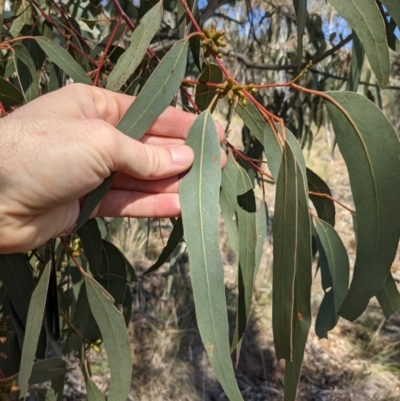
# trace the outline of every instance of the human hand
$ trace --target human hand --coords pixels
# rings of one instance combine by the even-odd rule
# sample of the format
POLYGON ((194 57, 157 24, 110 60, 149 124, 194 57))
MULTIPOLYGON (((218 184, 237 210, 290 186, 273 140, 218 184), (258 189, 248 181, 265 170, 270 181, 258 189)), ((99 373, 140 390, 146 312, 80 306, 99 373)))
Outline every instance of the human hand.
MULTIPOLYGON (((82 198, 102 183, 113 171, 117 172, 110 190, 95 210, 93 216, 124 217, 179 217, 180 209, 178 191, 179 175, 190 167, 194 158, 193 151, 183 143, 196 116, 170 107, 150 127, 147 134, 138 142, 119 132, 115 127, 134 99, 133 97, 79 84, 73 84, 41 97, 26 105, 0 120, 0 253, 23 252, 34 248, 74 226, 79 215, 82 198)), ((222 128, 218 127, 221 142, 224 134, 222 128)))

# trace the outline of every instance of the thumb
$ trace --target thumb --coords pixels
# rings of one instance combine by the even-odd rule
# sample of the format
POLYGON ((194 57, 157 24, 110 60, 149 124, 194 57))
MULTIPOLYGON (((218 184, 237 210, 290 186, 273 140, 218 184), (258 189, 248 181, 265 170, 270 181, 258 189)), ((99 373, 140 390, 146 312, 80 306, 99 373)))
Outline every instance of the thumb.
POLYGON ((142 143, 138 141, 128 137, 118 131, 117 149, 110 155, 113 163, 116 169, 110 171, 120 171, 134 177, 149 180, 161 179, 177 175, 187 170, 192 164, 194 160, 194 154, 192 149, 186 145, 164 146, 156 146, 142 143))

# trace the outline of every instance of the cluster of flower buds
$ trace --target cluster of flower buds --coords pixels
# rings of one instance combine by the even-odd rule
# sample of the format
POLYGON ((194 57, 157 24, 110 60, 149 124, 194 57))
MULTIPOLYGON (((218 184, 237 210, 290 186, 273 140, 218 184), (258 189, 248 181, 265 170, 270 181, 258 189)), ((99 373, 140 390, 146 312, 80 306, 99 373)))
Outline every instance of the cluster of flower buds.
POLYGON ((81 242, 82 241, 78 238, 76 238, 73 242, 72 246, 66 246, 65 248, 66 250, 71 256, 76 257, 80 256, 81 242))
POLYGON ((97 339, 89 344, 88 345, 85 350, 85 353, 88 353, 92 348, 96 353, 100 353, 101 351, 100 346, 102 342, 102 340, 101 339, 97 339))
POLYGON ((242 102, 243 106, 247 106, 247 100, 245 95, 243 89, 253 93, 257 92, 257 88, 254 87, 254 84, 249 84, 245 86, 240 85, 235 83, 230 77, 222 84, 218 85, 217 90, 219 99, 220 98, 226 97, 228 101, 228 104, 232 106, 235 102, 235 98, 238 97, 242 102))
POLYGON ((212 51, 221 59, 222 55, 219 51, 219 47, 226 47, 227 45, 224 38, 226 32, 224 29, 220 30, 216 30, 216 24, 217 23, 213 22, 210 29, 206 28, 203 28, 203 33, 205 37, 202 41, 202 45, 204 48, 204 57, 206 58, 210 56, 212 51))

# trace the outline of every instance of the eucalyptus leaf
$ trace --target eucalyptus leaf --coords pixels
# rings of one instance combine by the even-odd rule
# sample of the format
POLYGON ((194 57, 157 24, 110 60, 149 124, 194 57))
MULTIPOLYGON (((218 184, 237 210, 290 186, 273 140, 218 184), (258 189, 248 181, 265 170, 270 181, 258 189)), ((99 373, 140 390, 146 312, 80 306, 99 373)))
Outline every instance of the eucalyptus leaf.
POLYGON ((189 132, 186 144, 192 148, 195 154, 195 161, 190 171, 180 184, 180 199, 185 239, 189 256, 191 279, 197 319, 200 334, 210 360, 213 369, 224 390, 231 401, 242 400, 235 378, 229 351, 228 324, 225 295, 224 274, 219 247, 219 191, 221 180, 220 157, 220 148, 216 128, 209 112, 205 111, 196 119, 189 132))
POLYGON ((40 334, 46 302, 46 297, 51 269, 51 265, 49 262, 44 268, 38 283, 33 293, 30 301, 27 320, 21 359, 20 370, 18 379, 18 383, 20 390, 20 398, 25 399, 27 394, 29 381, 32 371, 35 354, 40 334))
MULTIPOLYGON (((223 74, 219 66, 215 64, 211 63, 206 63, 205 67, 199 78, 200 84, 196 86, 196 103, 200 110, 205 111, 215 96, 217 92, 216 91, 217 88, 214 86, 209 86, 204 83, 208 82, 218 84, 222 83, 224 78, 223 74)), ((218 102, 214 102, 213 109, 214 109, 217 103, 218 102)))
POLYGON ((400 165, 399 161, 400 145, 394 129, 378 107, 362 96, 351 92, 326 92, 337 104, 327 102, 327 106, 339 148, 345 160, 349 175, 357 216, 357 250, 353 276, 349 291, 340 309, 339 314, 349 320, 354 320, 364 311, 370 298, 374 296, 383 286, 389 273, 398 245, 400 229, 400 215, 398 211, 400 195, 400 165), (345 116, 336 105, 343 107, 347 111, 345 116))
POLYGON ((188 40, 182 40, 177 42, 161 61, 142 89, 136 100, 132 104, 117 125, 117 129, 134 139, 140 139, 155 120, 169 105, 180 85, 184 76, 186 67, 188 44, 188 40))
POLYGON ((386 8, 388 10, 389 14, 393 19, 396 23, 399 28, 400 26, 400 0, 379 0, 386 8))
POLYGON ((249 176, 243 168, 237 165, 238 173, 237 177, 236 190, 237 207, 236 208, 238 225, 239 243, 239 258, 238 281, 238 304, 236 318, 236 326, 231 348, 231 353, 241 341, 245 331, 249 317, 253 293, 254 277, 256 266, 256 243, 257 239, 256 222, 256 206, 253 188, 249 176))
POLYGON ((45 37, 36 36, 35 39, 37 43, 46 54, 52 62, 58 66, 61 69, 76 82, 91 85, 92 83, 91 79, 87 76, 85 72, 69 53, 63 48, 52 40, 45 37))
POLYGON ((360 79, 362 68, 364 63, 365 53, 363 46, 358 37, 356 33, 353 30, 353 35, 352 56, 350 68, 349 81, 349 90, 352 91, 357 92, 358 87, 360 79))
POLYGON ((183 230, 182 219, 178 218, 168 240, 166 245, 163 249, 156 262, 147 270, 142 274, 145 275, 152 272, 156 270, 164 264, 174 251, 179 245, 182 239, 183 235, 183 230))
MULTIPOLYGON (((310 194, 310 199, 313 203, 316 210, 319 218, 327 222, 332 226, 336 225, 335 224, 335 206, 334 201, 330 199, 322 196, 318 196, 310 194)), ((314 192, 327 195, 332 196, 331 192, 327 184, 314 172, 310 169, 307 168, 307 173, 308 185, 310 192, 314 192)))
POLYGON ((5 79, 4 78, 0 76, 0 100, 6 108, 10 108, 9 107, 18 105, 24 102, 24 97, 20 91, 13 85, 5 79))
POLYGON ((370 64, 380 86, 383 90, 387 86, 390 73, 390 63, 388 47, 386 36, 386 30, 385 25, 375 0, 329 0, 340 16, 344 18, 356 33, 364 48, 370 64))
POLYGON ((39 96, 39 72, 35 65, 33 60, 25 46, 18 43, 13 46, 16 58, 24 64, 23 68, 19 67, 18 72, 22 85, 24 88, 25 94, 27 101, 33 100, 39 96))
POLYGON ((87 295, 91 311, 101 332, 111 374, 108 400, 126 400, 128 397, 130 386, 132 370, 131 356, 131 352, 129 344, 129 338, 123 315, 114 307, 114 301, 110 295, 106 292, 102 286, 89 276, 82 272, 86 285, 87 295))
POLYGON ((153 37, 157 32, 161 23, 163 12, 163 8, 162 1, 160 1, 144 15, 140 21, 140 23, 133 32, 130 39, 130 44, 128 48, 118 60, 108 79, 106 88, 115 91, 119 90, 136 69, 141 62, 153 37))
MULTIPOLYGON (((311 276, 311 229, 308 208, 308 200, 305 183, 305 178, 290 146, 286 145, 283 152, 283 156, 278 177, 277 184, 273 230, 273 240, 274 244, 273 255, 273 310, 272 318, 275 348, 278 360, 283 358, 287 361, 292 361, 294 357, 294 341, 296 325, 302 328, 308 326, 311 316, 305 293, 310 290, 311 276), (298 281, 298 290, 301 296, 300 300, 296 298, 296 278, 298 281), (296 317, 299 311, 302 317, 301 324, 296 317), (297 278, 298 270, 301 275, 297 278)), ((299 356, 296 351, 295 371, 299 367, 298 362, 299 356)), ((298 383, 293 383, 293 378, 290 383, 296 387, 298 383)))
POLYGON ((388 319, 394 313, 400 310, 400 294, 395 281, 392 275, 393 274, 389 274, 385 282, 384 286, 380 289, 376 295, 378 301, 381 307, 386 319, 388 319))
POLYGON ((84 252, 89 264, 89 268, 94 277, 97 277, 101 268, 102 264, 102 251, 101 253, 102 240, 101 235, 96 219, 93 218, 87 221, 77 232, 81 240, 82 245, 84 252))
POLYGON ((296 15, 297 37, 297 52, 299 66, 301 64, 303 49, 303 37, 305 29, 307 17, 307 0, 293 0, 293 3, 296 15))
MULTIPOLYGON (((184 40, 176 43, 173 47, 162 60, 142 89, 139 95, 129 108, 116 127, 120 131, 134 139, 140 139, 158 116, 167 108, 179 87, 185 73, 187 57, 188 42, 184 40)), ((95 208, 100 202, 110 188, 115 173, 113 173, 98 187, 89 193, 85 201, 77 222, 77 229, 79 229, 87 220, 95 208)))

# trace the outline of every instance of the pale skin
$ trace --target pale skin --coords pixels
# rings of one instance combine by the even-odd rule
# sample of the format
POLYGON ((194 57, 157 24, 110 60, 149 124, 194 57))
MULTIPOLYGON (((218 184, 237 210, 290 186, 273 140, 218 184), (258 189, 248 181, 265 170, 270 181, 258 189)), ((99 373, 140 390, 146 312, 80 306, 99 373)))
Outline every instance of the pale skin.
MULTIPOLYGON (((194 159, 193 150, 183 143, 196 116, 170 107, 152 124, 147 133, 140 141, 133 140, 114 128, 134 99, 133 97, 79 84, 74 84, 41 97, 20 108, 4 118, 0 119, 0 253, 11 253, 28 251, 73 228, 77 220, 83 198, 113 172, 117 172, 110 190, 94 212, 92 216, 125 217, 175 217, 180 215, 180 209, 178 189, 180 176, 191 167, 194 159)), ((223 129, 218 125, 217 130, 221 142, 224 136, 223 129)), ((227 160, 223 152, 222 165, 227 160)))

